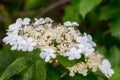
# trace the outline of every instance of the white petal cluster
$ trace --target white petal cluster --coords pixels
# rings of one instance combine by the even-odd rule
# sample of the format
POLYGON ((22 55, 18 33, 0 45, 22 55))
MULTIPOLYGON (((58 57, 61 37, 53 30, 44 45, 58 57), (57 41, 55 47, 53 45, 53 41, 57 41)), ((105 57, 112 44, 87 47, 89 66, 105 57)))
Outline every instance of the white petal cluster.
POLYGON ((81 54, 82 50, 80 49, 78 49, 74 47, 70 49, 70 51, 65 53, 65 56, 69 56, 68 57, 69 60, 80 59, 81 58, 81 54))
POLYGON ((78 26, 80 25, 76 22, 74 22, 66 21, 65 23, 64 21, 64 26, 78 26))
POLYGON ((78 42, 77 46, 80 47, 78 48, 82 50, 82 52, 85 56, 89 56, 90 55, 94 52, 94 47, 97 45, 92 41, 92 37, 91 36, 86 34, 85 32, 83 36, 79 36, 76 40, 77 44, 78 42))
POLYGON ((24 25, 28 25, 31 20, 28 18, 23 19, 23 20, 20 18, 19 18, 15 21, 17 22, 9 26, 9 30, 8 28, 7 32, 8 30, 7 35, 3 40, 3 42, 7 43, 5 44, 10 44, 12 46, 11 49, 12 50, 17 50, 28 51, 32 51, 35 47, 37 45, 35 41, 31 38, 24 39, 23 37, 19 35, 19 31, 22 27, 24 25))
POLYGON ((35 18, 35 22, 34 25, 38 25, 48 23, 52 23, 53 21, 51 18, 47 17, 48 18, 43 19, 45 18, 41 18, 39 19, 35 18))
POLYGON ((94 47, 97 45, 92 41, 92 37, 91 36, 86 34, 85 32, 83 36, 79 36, 76 38, 77 46, 70 49, 71 50, 67 52, 66 51, 65 56, 68 56, 68 59, 71 60, 76 59, 80 59, 81 58, 81 54, 84 54, 86 56, 90 56, 94 51, 94 47))
POLYGON ((56 58, 55 51, 54 49, 50 48, 42 48, 41 50, 40 57, 46 60, 44 61, 47 62, 52 58, 56 58))
POLYGON ((100 64, 99 67, 100 71, 104 74, 105 74, 106 77, 109 78, 114 74, 114 72, 112 68, 111 69, 111 64, 110 63, 107 59, 103 59, 101 66, 100 64))

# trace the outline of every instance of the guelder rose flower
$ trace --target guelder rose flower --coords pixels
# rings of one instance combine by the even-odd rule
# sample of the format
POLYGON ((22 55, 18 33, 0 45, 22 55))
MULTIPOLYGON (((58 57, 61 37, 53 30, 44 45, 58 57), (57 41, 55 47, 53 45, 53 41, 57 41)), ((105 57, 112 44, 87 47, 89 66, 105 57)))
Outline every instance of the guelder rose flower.
POLYGON ((70 49, 70 51, 65 53, 66 56, 68 56, 68 59, 71 60, 76 59, 80 59, 81 58, 81 54, 82 50, 81 49, 77 49, 74 47, 70 49))
POLYGON ((114 72, 111 68, 111 65, 108 60, 104 59, 100 56, 96 54, 95 55, 94 47, 97 45, 92 41, 92 37, 89 35, 85 33, 82 35, 75 27, 80 25, 76 22, 72 22, 68 21, 62 24, 55 25, 51 23, 54 21, 50 18, 49 17, 45 18, 41 18, 39 19, 35 18, 35 21, 30 23, 31 20, 28 18, 23 18, 25 19, 19 18, 17 19, 15 23, 11 24, 8 29, 6 35, 7 35, 3 40, 4 43, 5 41, 5 44, 9 44, 11 46, 11 50, 17 50, 28 51, 32 51, 37 48, 41 50, 40 55, 41 58, 46 60, 45 61, 45 62, 49 62, 51 59, 55 59, 55 61, 57 60, 56 57, 56 52, 58 56, 68 57, 68 60, 80 59, 82 57, 81 54, 84 55, 85 62, 81 61, 77 63, 72 67, 68 67, 68 69, 70 72, 70 76, 74 76, 76 74, 74 73, 83 74, 83 76, 86 76, 89 69, 92 69, 93 72, 96 72, 98 69, 98 67, 100 71, 105 74, 105 76, 109 78, 110 77, 114 74, 114 72), (102 65, 101 63, 102 61, 102 65))
POLYGON ((111 65, 109 61, 106 59, 105 58, 102 62, 101 66, 100 64, 99 67, 100 71, 104 74, 105 74, 106 77, 110 78, 114 73, 113 69, 111 69, 111 65))
POLYGON ((52 58, 56 58, 55 51, 51 48, 42 48, 41 50, 40 57, 46 60, 44 61, 47 62, 52 58))

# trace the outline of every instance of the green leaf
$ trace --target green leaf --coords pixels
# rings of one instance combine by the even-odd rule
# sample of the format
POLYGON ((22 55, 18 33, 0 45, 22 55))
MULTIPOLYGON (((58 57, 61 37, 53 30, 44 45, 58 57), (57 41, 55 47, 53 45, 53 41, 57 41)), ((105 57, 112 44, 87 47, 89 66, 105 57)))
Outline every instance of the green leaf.
POLYGON ((86 14, 89 12, 99 4, 100 4, 102 0, 81 0, 79 6, 79 13, 83 16, 81 17, 85 18, 86 14))
POLYGON ((78 7, 79 6, 68 6, 67 8, 66 6, 65 13, 62 20, 63 22, 68 21, 79 22, 80 21, 79 14, 78 9, 77 11, 78 7))
POLYGON ((19 58, 18 58, 8 66, 1 76, 0 79, 1 80, 7 80, 14 75, 19 73, 24 70, 29 66, 29 60, 25 57, 21 57, 19 58))
POLYGON ((118 66, 114 68, 114 73, 115 71, 114 75, 108 80, 120 80, 120 66, 118 66))
POLYGON ((120 49, 118 47, 114 46, 112 48, 111 46, 110 52, 111 56, 109 57, 110 59, 111 64, 112 62, 112 66, 119 66, 120 64, 120 49))
POLYGON ((4 71, 5 69, 12 61, 10 54, 6 53, 5 53, 2 51, 0 51, 0 77, 1 75, 4 71))
POLYGON ((114 5, 107 5, 103 7, 102 7, 100 15, 100 20, 105 20, 118 16, 120 16, 120 5, 116 5, 112 4, 114 5))
POLYGON ((33 75, 34 65, 31 65, 26 71, 23 76, 23 80, 33 80, 33 75))
POLYGON ((76 61, 74 60, 68 60, 68 58, 66 57, 61 56, 57 56, 57 60, 63 65, 67 67, 70 67, 76 64, 76 61))
POLYGON ((35 70, 34 79, 37 80, 46 80, 46 73, 45 62, 42 60, 37 60, 35 64, 35 70))
POLYGON ((112 19, 109 24, 111 34, 113 35, 111 36, 117 37, 115 38, 120 39, 120 17, 119 17, 112 19))

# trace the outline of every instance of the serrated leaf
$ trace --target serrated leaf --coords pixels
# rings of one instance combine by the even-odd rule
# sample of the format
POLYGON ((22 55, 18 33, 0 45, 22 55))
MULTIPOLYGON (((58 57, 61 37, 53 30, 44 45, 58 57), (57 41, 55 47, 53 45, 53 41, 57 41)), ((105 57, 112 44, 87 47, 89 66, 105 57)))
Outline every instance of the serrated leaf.
POLYGON ((76 61, 74 60, 68 60, 68 58, 66 57, 61 56, 57 56, 57 60, 63 65, 69 67, 70 67, 76 64, 76 61))
POLYGON ((79 6, 79 13, 83 16, 81 17, 85 18, 86 14, 89 12, 99 4, 100 4, 102 0, 81 0, 79 6))
POLYGON ((31 65, 26 71, 23 76, 23 80, 33 80, 33 75, 34 65, 31 65))
POLYGON ((42 60, 37 60, 35 64, 35 72, 34 79, 37 80, 46 80, 46 73, 45 62, 42 60))
POLYGON ((62 22, 68 21, 79 22, 80 21, 79 14, 78 9, 77 11, 77 6, 68 6, 67 8, 66 6, 65 13, 62 20, 64 21, 62 22))
POLYGON ((115 17, 117 18, 112 19, 109 24, 111 34, 113 35, 111 36, 117 37, 115 38, 120 39, 120 17, 115 17))
POLYGON ((115 72, 111 78, 108 80, 120 80, 120 66, 118 66, 114 68, 114 72, 115 72))
POLYGON ((118 16, 120 16, 120 5, 109 5, 102 7, 100 15, 100 20, 105 20, 118 16))
POLYGON ((21 57, 19 58, 18 58, 8 66, 1 76, 0 79, 1 80, 7 80, 14 75, 19 73, 27 68, 29 64, 29 60, 25 57, 21 57))

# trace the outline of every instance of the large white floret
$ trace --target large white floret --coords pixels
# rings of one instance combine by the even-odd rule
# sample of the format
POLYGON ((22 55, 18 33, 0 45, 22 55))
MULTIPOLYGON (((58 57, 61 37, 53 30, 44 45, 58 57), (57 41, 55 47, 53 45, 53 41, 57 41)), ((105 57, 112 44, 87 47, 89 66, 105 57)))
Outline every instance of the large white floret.
POLYGON ((83 36, 79 36, 76 40, 77 44, 78 42, 77 46, 81 49, 82 49, 82 52, 86 55, 84 56, 88 56, 91 55, 94 51, 94 47, 97 45, 92 41, 92 37, 91 36, 86 34, 85 32, 83 36))
POLYGON ((105 74, 106 77, 109 78, 114 74, 114 71, 111 67, 111 66, 110 62, 106 59, 105 58, 102 62, 101 66, 100 64, 99 67, 100 71, 104 74, 105 74))
POLYGON ((81 54, 82 50, 80 49, 78 49, 74 47, 72 47, 69 52, 66 52, 65 55, 66 57, 67 55, 69 60, 80 59, 81 58, 81 54))
POLYGON ((49 62, 51 58, 56 58, 55 50, 51 48, 42 48, 41 50, 40 57, 43 59, 45 59, 45 62, 49 62))

